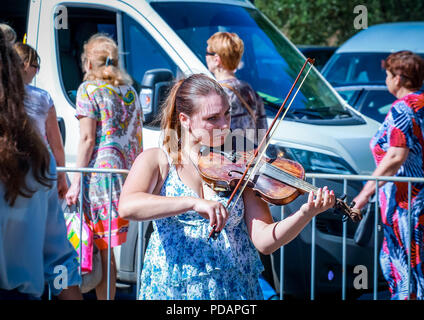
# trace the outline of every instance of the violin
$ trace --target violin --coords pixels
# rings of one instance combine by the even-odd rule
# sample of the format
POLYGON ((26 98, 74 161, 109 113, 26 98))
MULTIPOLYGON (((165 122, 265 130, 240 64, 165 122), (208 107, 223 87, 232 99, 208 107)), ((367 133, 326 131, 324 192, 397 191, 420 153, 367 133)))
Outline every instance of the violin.
MULTIPOLYGON (((276 205, 285 205, 295 200, 298 196, 312 191, 315 193, 319 190, 317 187, 305 181, 305 171, 300 163, 281 157, 271 159, 263 156, 258 165, 257 171, 247 182, 247 187, 251 189, 266 202, 276 205)), ((236 152, 212 151, 207 148, 201 149, 198 161, 198 170, 203 180, 216 192, 225 192, 232 191, 242 178, 247 166, 253 155, 254 151, 246 152, 236 152)), ((337 198, 334 208, 336 212, 340 213, 356 222, 360 221, 362 217, 360 209, 353 209, 354 203, 348 205, 343 198, 337 198)))

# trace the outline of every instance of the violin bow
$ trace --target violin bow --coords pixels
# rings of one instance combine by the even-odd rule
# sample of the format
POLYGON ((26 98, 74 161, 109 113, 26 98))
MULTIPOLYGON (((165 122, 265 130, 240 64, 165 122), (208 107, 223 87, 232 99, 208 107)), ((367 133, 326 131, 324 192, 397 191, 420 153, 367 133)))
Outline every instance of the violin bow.
MULTIPOLYGON (((261 159, 264 155, 266 150, 270 143, 272 137, 276 131, 277 128, 286 115, 296 96, 298 92, 302 86, 312 67, 316 59, 307 58, 307 59, 302 67, 295 80, 285 99, 279 109, 271 124, 266 133, 262 139, 258 147, 255 151, 253 156, 248 163, 244 172, 233 191, 229 199, 228 199, 226 207, 229 208, 230 205, 248 172, 253 162, 257 157, 259 152, 270 134, 271 130, 273 131, 266 145, 261 152, 260 156, 255 165, 249 174, 233 206, 231 207, 230 212, 234 207, 240 198, 250 179, 261 159), (284 108, 291 94, 300 78, 300 77, 308 63, 311 64, 307 72, 297 90, 291 100, 283 115, 275 127, 274 126, 277 120, 284 108)), ((214 226, 209 235, 208 239, 211 238, 216 239, 219 233, 215 231, 215 227, 214 226)))

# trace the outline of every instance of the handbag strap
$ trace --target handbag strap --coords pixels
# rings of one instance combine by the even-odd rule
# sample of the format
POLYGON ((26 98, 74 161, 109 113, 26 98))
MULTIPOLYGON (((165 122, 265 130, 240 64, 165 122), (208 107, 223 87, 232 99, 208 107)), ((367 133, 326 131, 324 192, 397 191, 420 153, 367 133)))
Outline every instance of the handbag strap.
POLYGON ((242 97, 238 91, 233 87, 225 83, 220 83, 221 85, 222 86, 227 88, 231 90, 238 98, 242 103, 251 116, 255 124, 256 124, 256 116, 253 110, 252 109, 242 97))

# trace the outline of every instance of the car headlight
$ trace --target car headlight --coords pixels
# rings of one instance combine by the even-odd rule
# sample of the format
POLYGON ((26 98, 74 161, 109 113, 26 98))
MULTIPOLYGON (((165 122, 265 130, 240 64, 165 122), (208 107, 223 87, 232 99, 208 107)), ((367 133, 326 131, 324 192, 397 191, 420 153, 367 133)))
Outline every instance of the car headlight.
POLYGON ((283 157, 297 162, 301 164, 307 173, 317 173, 340 174, 356 174, 355 170, 343 159, 339 157, 327 154, 301 149, 284 147, 276 144, 271 144, 267 150, 267 156, 270 158, 283 157))

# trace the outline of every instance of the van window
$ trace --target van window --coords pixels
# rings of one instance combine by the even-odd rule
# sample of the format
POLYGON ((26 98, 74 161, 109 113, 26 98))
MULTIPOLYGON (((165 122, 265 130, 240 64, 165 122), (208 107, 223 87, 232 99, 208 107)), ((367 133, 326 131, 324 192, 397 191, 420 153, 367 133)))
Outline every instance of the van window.
POLYGON ((2 1, 1 5, 0 16, 0 23, 5 23, 12 27, 16 33, 16 41, 21 42, 24 38, 26 32, 27 20, 29 5, 27 0, 15 0, 13 1, 2 1))
POLYGON ((159 68, 165 68, 171 70, 174 74, 175 77, 177 73, 177 66, 169 57, 153 38, 142 28, 140 24, 127 15, 124 14, 122 19, 123 23, 124 47, 124 56, 126 68, 129 74, 139 83, 142 81, 144 74, 147 70, 159 68))
POLYGON ((104 33, 110 35, 116 42, 117 38, 116 13, 100 9, 68 7, 68 29, 56 29, 56 36, 59 55, 59 71, 63 88, 70 100, 75 104, 77 90, 83 79, 83 73, 81 63, 81 55, 83 51, 83 45, 94 33, 104 33))
POLYGON ((117 13, 110 11, 99 9, 68 7, 68 29, 57 29, 57 42, 59 54, 59 69, 61 76, 63 88, 72 102, 74 107, 76 97, 76 93, 79 86, 83 80, 83 72, 81 62, 81 56, 84 44, 94 33, 103 33, 108 35, 118 42, 118 33, 122 30, 123 38, 122 49, 123 47, 122 64, 134 81, 133 86, 139 93, 140 87, 139 85, 145 72, 150 69, 159 68, 167 68, 177 75, 177 66, 168 56, 152 37, 135 21, 125 14, 122 14, 122 25, 117 25, 117 13))
MULTIPOLYGON (((288 92, 303 64, 305 59, 299 52, 258 10, 235 5, 230 5, 223 3, 200 3, 169 1, 171 2, 152 2, 151 5, 202 61, 206 64, 205 55, 207 45, 206 40, 217 31, 236 32, 244 42, 245 51, 237 74, 238 78, 249 82, 265 101, 280 104, 288 92)), ((315 121, 335 119, 352 119, 352 115, 346 111, 342 103, 329 87, 320 77, 316 70, 313 68, 292 106, 292 118, 302 121, 315 121)))

